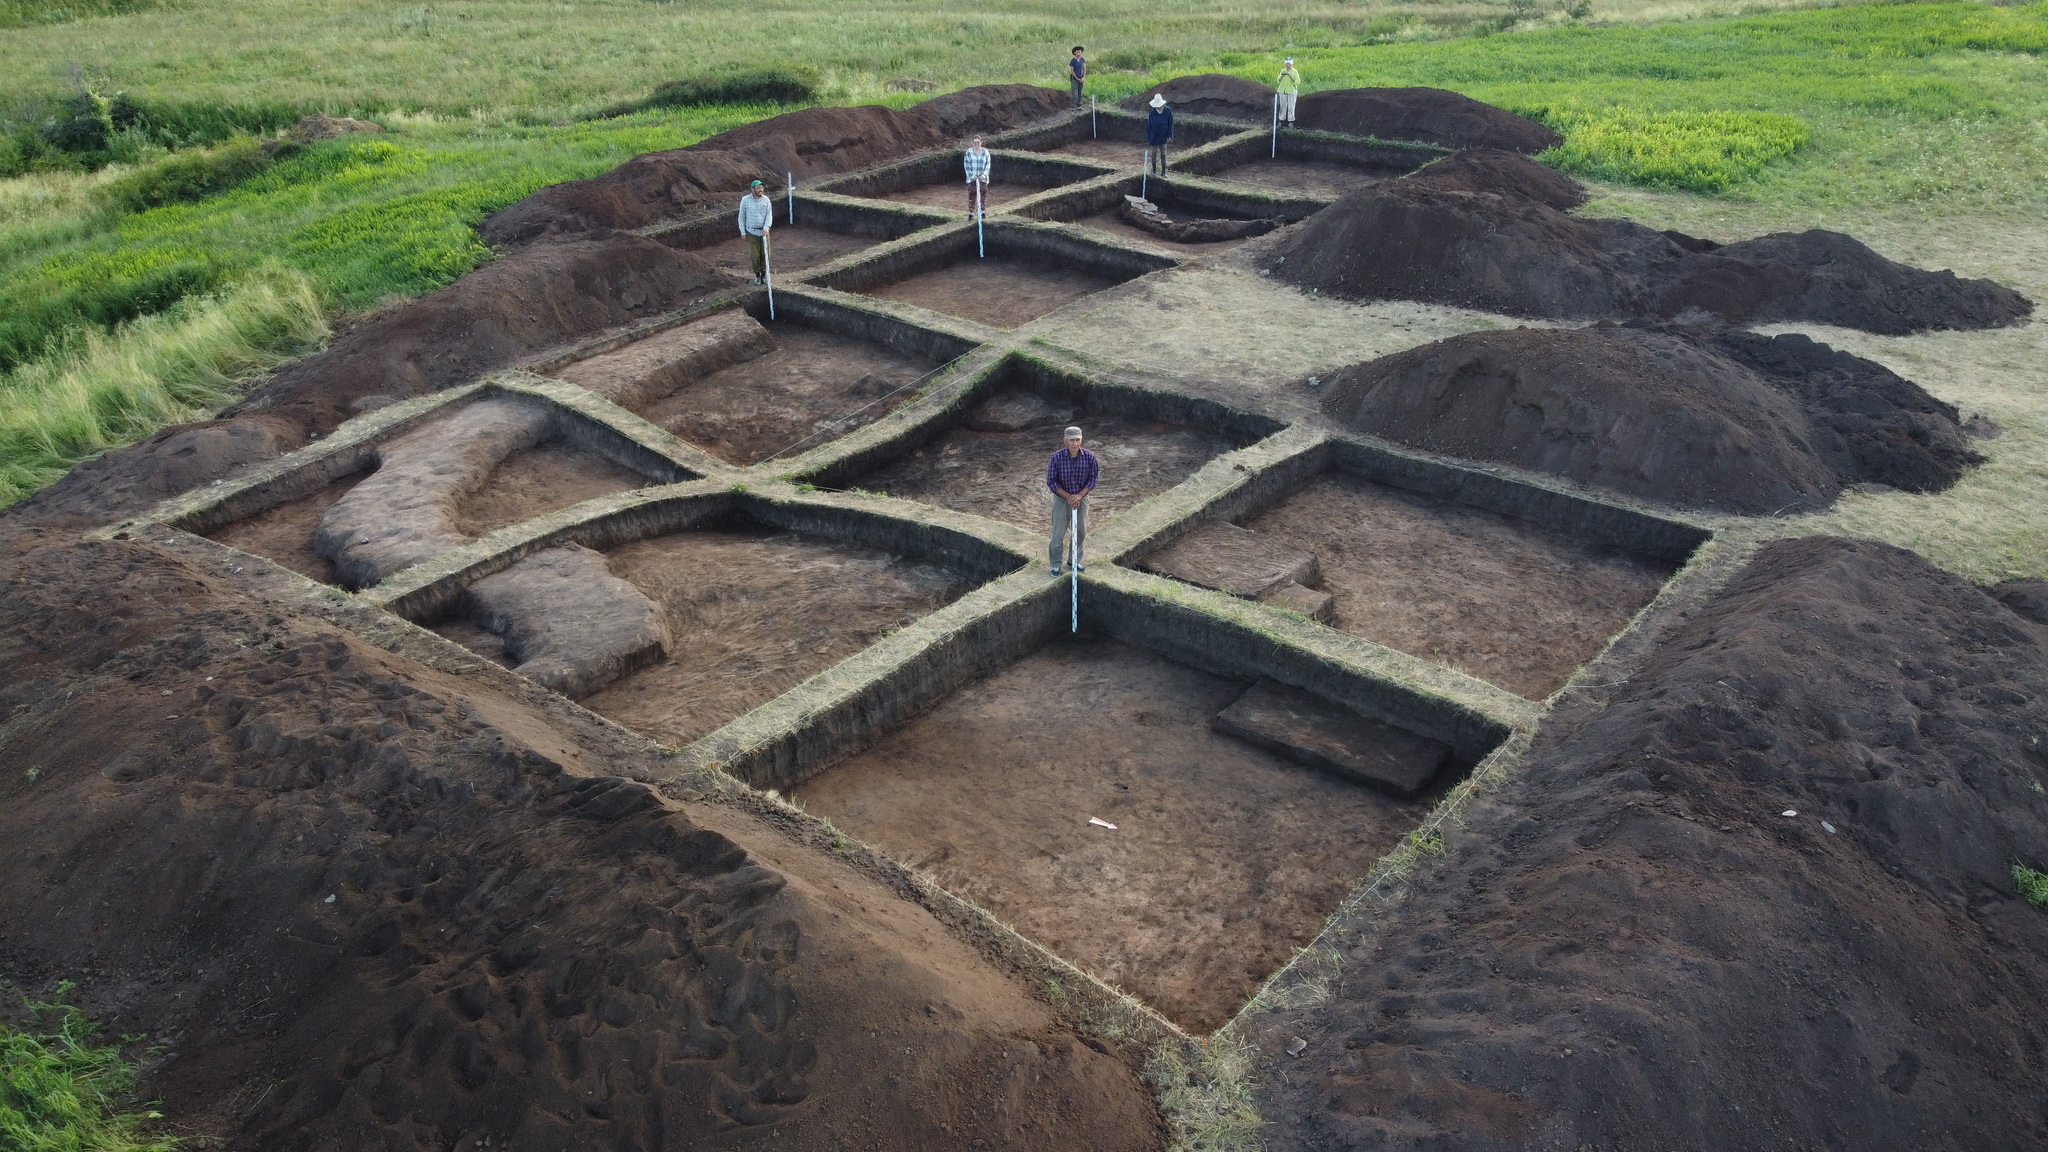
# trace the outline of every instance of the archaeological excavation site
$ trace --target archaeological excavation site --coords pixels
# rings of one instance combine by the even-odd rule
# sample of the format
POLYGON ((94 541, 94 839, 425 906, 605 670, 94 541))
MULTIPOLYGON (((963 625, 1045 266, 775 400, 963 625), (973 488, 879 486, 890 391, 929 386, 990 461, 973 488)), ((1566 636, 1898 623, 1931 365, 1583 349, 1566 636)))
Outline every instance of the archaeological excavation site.
POLYGON ((1164 176, 1141 167, 1145 98, 1075 111, 1052 89, 976 87, 908 108, 810 108, 537 192, 481 226, 501 256, 436 294, 370 314, 215 418, 106 455, 0 516, 7 970, 77 981, 96 1010, 159 1045, 144 1070, 161 1110, 226 1147, 274 1149, 1574 1149, 1683 1148, 2020 1148, 2048 1142, 2048 919, 2012 893, 2013 862, 2048 860, 2048 600, 2038 583, 1979 588, 1903 549, 1802 526, 1854 493, 1931 500, 2000 450, 1995 429, 1835 335, 1993 334, 2034 322, 2025 288, 1897 262, 1835 231, 1699 238, 1584 213, 1585 189, 1529 158, 1556 141, 1542 125, 1439 89, 1360 89, 1303 96, 1298 126, 1276 132, 1262 85, 1203 75, 1160 86, 1180 115, 1164 176), (1046 462, 1073 424, 1102 463, 1079 572, 1049 575, 1046 462), (771 283, 755 283, 733 210, 754 177, 772 192, 771 283), (970 214, 961 148, 980 133, 994 156, 983 217, 970 214))

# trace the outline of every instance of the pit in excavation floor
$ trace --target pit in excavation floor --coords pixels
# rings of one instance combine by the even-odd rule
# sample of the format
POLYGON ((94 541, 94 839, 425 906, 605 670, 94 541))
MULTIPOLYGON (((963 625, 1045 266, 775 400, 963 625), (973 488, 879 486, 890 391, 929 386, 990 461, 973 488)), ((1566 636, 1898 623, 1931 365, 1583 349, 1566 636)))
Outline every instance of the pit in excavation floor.
POLYGON ((1314 937, 1345 895, 1425 815, 1433 793, 1404 803, 1211 730, 1210 721, 1246 691, 1248 684, 1191 668, 1110 639, 1063 639, 945 698, 931 712, 794 790, 799 804, 988 909, 1055 953, 1136 996, 1191 1031, 1208 1032, 1226 1022, 1267 977, 1314 937), (1114 831, 1089 824, 1090 816, 1118 825, 1114 831))
MULTIPOLYGON (((1576 539, 1525 520, 1390 488, 1346 473, 1326 471, 1283 502, 1242 524, 1281 550, 1314 554, 1321 572, 1317 588, 1332 595, 1333 627, 1476 676, 1532 700, 1542 700, 1564 684, 1574 670, 1595 656, 1658 591, 1676 567, 1576 539)), ((1191 535, 1143 558, 1142 567, 1171 574, 1200 537, 1191 535)))
POLYGON ((269 559, 297 573, 326 584, 337 584, 333 564, 313 551, 314 535, 325 511, 375 471, 366 469, 338 478, 310 494, 206 533, 207 538, 235 549, 269 559))
MULTIPOLYGON (((1075 225, 1108 233, 1118 239, 1134 239, 1172 250, 1191 254, 1226 251, 1246 242, 1247 238, 1200 242, 1188 242, 1171 240, 1146 231, 1124 220, 1119 206, 1072 221, 1075 225)), ((1176 221, 1188 221, 1208 219, 1243 220, 1251 217, 1211 210, 1205 211, 1183 208, 1177 205, 1162 202, 1158 205, 1164 213, 1176 221)))
MULTIPOLYGON (((661 743, 678 746, 691 742, 875 642, 885 634, 944 606, 969 590, 973 583, 957 572, 894 554, 751 525, 733 529, 685 531, 626 544, 606 552, 610 572, 634 584, 663 611, 674 645, 664 658, 579 701, 583 706, 661 743)), ((434 629, 484 656, 504 662, 502 643, 464 620, 434 629)))
POLYGON ((1090 504, 1091 531, 1133 504, 1178 484, 1210 460, 1239 446, 1221 436, 1198 428, 1131 417, 1090 414, 1078 406, 1025 393, 1005 393, 970 413, 965 425, 951 429, 856 482, 856 486, 943 507, 971 512, 1033 530, 1049 530, 1050 496, 1044 479, 1051 454, 1060 449, 1062 428, 1078 423, 1101 464, 1101 480, 1090 504))
POLYGON ((1303 194, 1319 198, 1335 199, 1364 187, 1397 177, 1402 174, 1396 170, 1359 167, 1337 163, 1283 159, 1260 159, 1206 175, 1212 179, 1232 181, 1303 194))
POLYGON ((953 263, 864 291, 871 296, 898 301, 1005 329, 1016 328, 1081 298, 1122 282, 1115 278, 1051 262, 991 254, 984 258, 969 254, 953 263))
MULTIPOLYGON (((884 242, 876 237, 832 231, 804 223, 799 202, 799 218, 794 224, 779 218, 769 233, 769 258, 771 269, 778 276, 821 265, 846 254, 884 242)), ((752 274, 751 250, 735 226, 733 234, 706 245, 692 248, 694 254, 718 266, 750 278, 752 274)))

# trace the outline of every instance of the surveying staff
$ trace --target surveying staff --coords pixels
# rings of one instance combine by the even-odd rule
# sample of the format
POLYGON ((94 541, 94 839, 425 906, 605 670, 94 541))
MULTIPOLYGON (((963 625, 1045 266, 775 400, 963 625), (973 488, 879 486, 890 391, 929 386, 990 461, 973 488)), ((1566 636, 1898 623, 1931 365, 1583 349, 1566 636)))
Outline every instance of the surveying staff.
POLYGON ((1069 63, 1071 98, 1071 107, 1077 109, 1082 106, 1083 89, 1087 71, 1087 63, 1083 55, 1084 47, 1074 45, 1069 63))
POLYGON ((1164 176, 1166 172, 1166 146, 1174 134, 1174 117, 1162 94, 1155 93, 1151 100, 1146 128, 1144 160, 1146 172, 1164 176))
POLYGON ((1053 454, 1046 473, 1046 484, 1050 494, 1051 529, 1049 560, 1052 577, 1058 577, 1062 571, 1062 541, 1071 523, 1073 530, 1073 558, 1075 571, 1085 571, 1082 561, 1089 498, 1099 481, 1100 467, 1096 455, 1082 447, 1083 437, 1080 427, 1070 426, 1063 431, 1064 447, 1053 454))
POLYGON ((969 215, 985 214, 986 191, 989 183, 992 163, 991 153, 984 147, 982 136, 974 136, 964 155, 964 165, 969 215))
POLYGON ((747 240, 750 251, 755 285, 764 283, 767 269, 766 258, 766 244, 773 222, 773 205, 765 193, 763 181, 756 179, 751 182, 750 193, 741 200, 738 215, 739 231, 747 240))
POLYGON ((1296 103, 1302 77, 1295 67, 1294 58, 1287 58, 1276 82, 1277 101, 1276 118, 1279 124, 1292 128, 1295 124, 1296 103))

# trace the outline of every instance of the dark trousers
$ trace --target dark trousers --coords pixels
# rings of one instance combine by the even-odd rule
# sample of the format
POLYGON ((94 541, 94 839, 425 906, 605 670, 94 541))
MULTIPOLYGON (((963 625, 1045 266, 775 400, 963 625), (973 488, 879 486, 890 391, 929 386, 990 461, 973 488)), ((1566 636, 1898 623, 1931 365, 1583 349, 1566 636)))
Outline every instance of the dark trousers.
POLYGON ((1071 102, 1071 107, 1078 109, 1083 106, 1083 92, 1084 80, 1070 76, 1071 102))
POLYGON ((1144 152, 1145 171, 1152 174, 1165 175, 1167 171, 1166 144, 1146 144, 1144 152))

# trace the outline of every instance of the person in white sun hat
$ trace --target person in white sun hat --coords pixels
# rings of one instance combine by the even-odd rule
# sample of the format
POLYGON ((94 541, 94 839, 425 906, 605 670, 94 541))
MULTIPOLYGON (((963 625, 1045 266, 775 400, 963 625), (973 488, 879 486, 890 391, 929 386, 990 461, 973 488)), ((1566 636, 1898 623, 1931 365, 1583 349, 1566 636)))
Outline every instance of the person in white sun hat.
POLYGON ((1276 115, 1278 124, 1291 128, 1295 125, 1296 102, 1301 82, 1301 77, 1295 66, 1295 60, 1290 57, 1285 60, 1275 86, 1277 97, 1276 115))
POLYGON ((1151 99, 1146 129, 1144 161, 1146 172, 1163 176, 1166 172, 1166 146, 1174 134, 1174 118, 1173 113, 1162 94, 1155 93, 1151 99))

